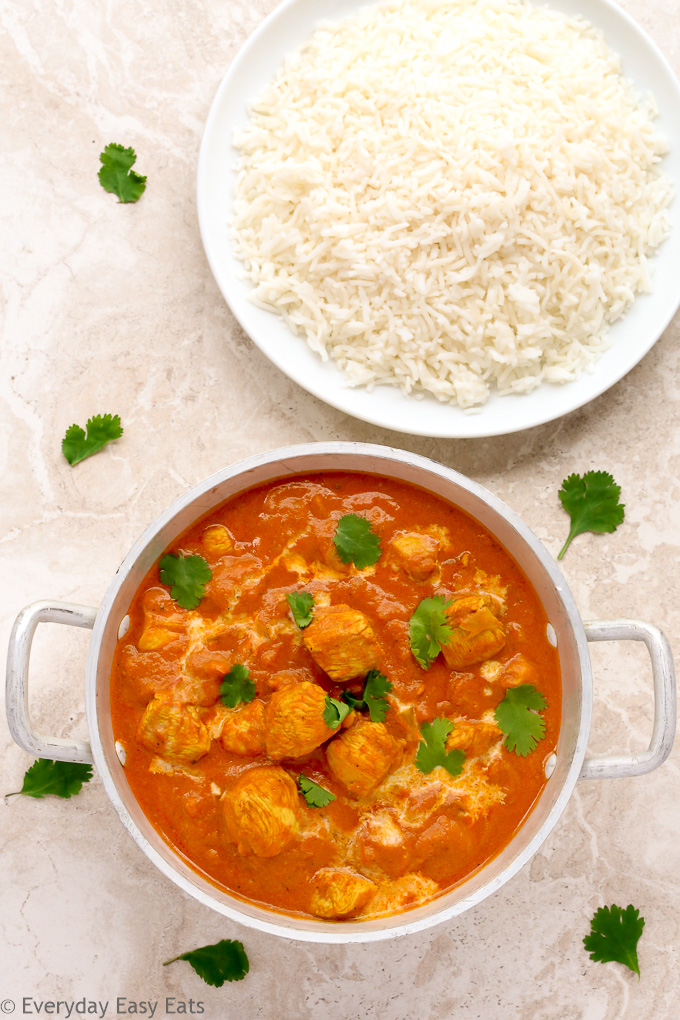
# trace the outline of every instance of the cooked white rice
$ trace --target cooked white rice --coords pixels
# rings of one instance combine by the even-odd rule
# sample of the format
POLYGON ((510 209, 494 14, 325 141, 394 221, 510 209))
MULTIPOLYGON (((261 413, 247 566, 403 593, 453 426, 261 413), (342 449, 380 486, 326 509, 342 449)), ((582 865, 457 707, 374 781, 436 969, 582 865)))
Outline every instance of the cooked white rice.
POLYGON ((608 346, 607 327, 626 312, 636 293, 650 289, 648 256, 665 237, 672 184, 656 167, 667 146, 652 124, 656 111, 652 97, 643 101, 620 74, 620 61, 588 22, 517 0, 389 0, 336 24, 322 23, 305 46, 287 58, 271 84, 252 105, 249 125, 234 141, 240 153, 233 221, 235 244, 258 305, 277 313, 324 358, 335 358, 351 385, 391 384, 417 396, 427 392, 465 408, 485 402, 494 384, 500 393, 527 393, 543 381, 574 380, 608 346))

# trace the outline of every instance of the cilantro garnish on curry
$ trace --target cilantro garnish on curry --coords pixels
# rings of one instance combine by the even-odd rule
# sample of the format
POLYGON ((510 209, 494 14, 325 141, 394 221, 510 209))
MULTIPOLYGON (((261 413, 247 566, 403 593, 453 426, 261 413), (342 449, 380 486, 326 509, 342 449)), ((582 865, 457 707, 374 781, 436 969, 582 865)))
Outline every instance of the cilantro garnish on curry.
POLYGON ((349 714, 351 710, 349 705, 326 694, 325 705, 323 716, 323 720, 330 729, 337 729, 349 714))
POLYGON ((292 616, 297 626, 302 629, 310 625, 312 621, 313 615, 314 598, 310 593, 304 592, 293 592, 286 595, 292 616))
POLYGON ((345 514, 339 520, 333 541, 339 557, 344 564, 352 563, 359 569, 364 569, 375 564, 379 559, 381 552, 381 546, 379 537, 372 529, 370 522, 365 518, 356 514, 345 514))
POLYGON ((237 897, 281 911, 331 920, 358 919, 410 909, 460 883, 504 848, 527 816, 546 783, 544 764, 557 745, 562 689, 557 652, 547 640, 545 611, 518 565, 479 523, 437 496, 386 477, 330 472, 274 482, 238 494, 184 533, 149 572, 129 607, 130 627, 117 645, 112 678, 112 713, 115 738, 125 749, 125 772, 133 792, 159 834, 199 872, 237 897))
POLYGON ((190 610, 198 606, 205 592, 205 587, 212 576, 211 568, 201 555, 190 555, 186 556, 167 554, 161 558, 159 565, 159 575, 162 582, 170 587, 170 595, 182 608, 190 610))
POLYGON ((438 766, 442 767, 452 776, 456 776, 461 773, 465 757, 465 752, 457 748, 447 750, 447 739, 455 727, 451 720, 444 718, 434 718, 430 723, 426 722, 421 724, 420 730, 422 739, 418 746, 415 761, 416 767, 424 773, 429 774, 438 766))
POLYGON ((334 795, 302 774, 300 774, 298 781, 301 790, 304 796, 308 806, 318 808, 325 807, 336 799, 334 795))
POLYGON ((539 740, 543 738, 545 730, 545 724, 538 712, 546 708, 546 699, 532 684, 523 684, 508 690, 503 700, 495 710, 494 719, 505 735, 505 746, 519 755, 525 756, 534 750, 539 740))
POLYGON ((386 696, 392 689, 392 684, 377 670, 373 669, 369 671, 366 677, 361 698, 358 698, 347 689, 343 690, 342 697, 351 708, 360 711, 368 711, 370 718, 373 722, 383 722, 390 706, 386 696))
POLYGON ((220 688, 220 698, 223 704, 230 708, 235 708, 242 703, 250 703, 255 698, 257 691, 256 685, 249 677, 249 669, 241 663, 236 663, 223 678, 220 688))
POLYGON ((447 600, 439 596, 427 597, 421 601, 410 619, 409 626, 410 647, 413 654, 422 668, 427 669, 441 652, 443 644, 451 640, 451 628, 448 623, 446 610, 451 604, 451 600, 447 600))

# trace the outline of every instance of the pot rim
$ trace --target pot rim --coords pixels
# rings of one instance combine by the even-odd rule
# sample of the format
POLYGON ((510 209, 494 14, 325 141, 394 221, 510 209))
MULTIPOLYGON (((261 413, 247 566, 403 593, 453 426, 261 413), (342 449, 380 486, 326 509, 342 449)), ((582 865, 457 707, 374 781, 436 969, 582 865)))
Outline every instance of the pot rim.
MULTIPOLYGON (((86 714, 94 760, 106 792, 124 826, 142 851, 165 876, 204 905, 233 920, 257 930, 300 941, 331 944, 372 942, 419 932, 453 918, 485 899, 509 880, 528 862, 547 838, 564 810, 579 776, 586 751, 592 708, 592 676, 585 630, 573 597, 552 556, 519 516, 489 490, 456 471, 416 454, 376 444, 339 441, 292 445, 246 458, 209 476, 175 499, 145 530, 133 545, 108 586, 95 620, 86 667, 86 714), (375 927, 375 918, 369 931, 361 928, 362 922, 319 922, 329 927, 311 930, 289 927, 276 922, 277 911, 261 909, 265 917, 253 916, 239 909, 240 900, 234 896, 232 905, 216 899, 208 890, 191 883, 150 844, 133 819, 124 803, 110 769, 103 746, 97 709, 97 675, 101 645, 116 596, 140 556, 163 528, 190 504, 227 480, 242 476, 244 490, 262 481, 248 483, 248 474, 258 468, 285 464, 291 458, 328 455, 379 459, 385 463, 385 475, 390 476, 389 465, 397 463, 425 471, 460 486, 505 519, 535 556, 552 583, 566 613, 576 645, 581 676, 581 707, 578 733, 571 760, 560 791, 540 828, 502 872, 471 894, 426 916, 386 928, 375 927)), ((296 921, 290 914, 281 913, 281 920, 296 921)), ((356 464, 346 469, 361 471, 361 466, 356 464)), ((363 468, 368 473, 380 473, 374 468, 363 468)), ((172 855, 181 860, 177 852, 172 855)))

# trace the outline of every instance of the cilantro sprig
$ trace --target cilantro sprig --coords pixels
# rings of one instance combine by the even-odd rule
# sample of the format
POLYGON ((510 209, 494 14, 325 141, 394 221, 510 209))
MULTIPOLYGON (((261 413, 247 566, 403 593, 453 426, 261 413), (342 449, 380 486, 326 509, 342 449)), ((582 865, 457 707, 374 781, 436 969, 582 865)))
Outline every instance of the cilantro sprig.
POLYGON ((223 704, 230 708, 234 708, 240 704, 252 702, 256 695, 256 685, 249 677, 249 670, 244 664, 236 663, 224 676, 220 686, 220 698, 223 704))
POLYGON ((411 617, 409 624, 409 634, 411 651, 422 668, 427 670, 441 650, 441 646, 449 642, 452 636, 452 629, 447 619, 445 611, 452 603, 452 599, 447 600, 440 596, 432 596, 422 600, 411 617))
POLYGON ((72 466, 91 456, 100 450, 108 443, 120 437, 123 433, 119 415, 104 414, 92 416, 86 423, 87 434, 78 424, 73 424, 68 428, 62 441, 62 451, 68 462, 72 466))
POLYGON ((311 624, 313 616, 314 597, 311 593, 305 592, 292 592, 285 595, 295 623, 301 630, 311 624))
POLYGON ((171 554, 165 554, 159 562, 160 580, 170 587, 171 597, 182 607, 188 610, 192 610, 196 608, 205 594, 205 587, 212 577, 212 572, 206 560, 199 555, 191 555, 187 556, 171 554))
POLYGON ((352 709, 359 711, 368 710, 372 722, 383 722, 389 709, 389 705, 386 696, 392 689, 393 685, 388 679, 375 668, 367 672, 362 698, 357 698, 347 691, 343 691, 342 698, 352 709))
POLYGON ((504 745, 510 750, 523 757, 532 752, 545 733, 545 722, 538 712, 546 708, 547 702, 543 694, 530 684, 525 684, 508 689, 505 697, 495 710, 494 717, 498 725, 505 735, 504 745))
POLYGON ((249 961, 243 945, 240 941, 225 939, 215 944, 202 947, 198 949, 181 954, 163 963, 166 966, 180 960, 187 961, 201 978, 209 985, 220 988, 226 981, 238 981, 243 979, 249 971, 249 961))
POLYGON ((333 698, 329 695, 326 695, 325 706, 323 714, 323 719, 327 726, 332 729, 337 729, 350 712, 350 706, 343 702, 333 698))
POLYGON ((644 918, 639 917, 639 910, 630 905, 624 909, 612 903, 611 907, 601 907, 595 913, 591 921, 591 932, 583 940, 584 946, 590 954, 590 959, 597 962, 619 962, 640 976, 637 948, 645 923, 644 918))
POLYGON ((137 158, 133 148, 126 148, 119 144, 112 143, 106 146, 104 150, 100 155, 102 166, 98 173, 100 183, 107 192, 116 194, 121 203, 132 203, 138 201, 146 187, 146 176, 142 176, 131 169, 137 158))
POLYGON ((441 766, 453 776, 460 774, 465 758, 465 753, 460 748, 446 752, 446 741, 448 736, 454 728, 454 722, 445 718, 435 718, 430 722, 422 723, 420 727, 421 741, 418 746, 415 762, 416 767, 425 774, 432 772, 435 767, 441 766))
POLYGON ((590 471, 581 476, 573 473, 564 480, 558 495, 564 509, 571 517, 571 527, 566 541, 556 559, 562 559, 573 538, 584 532, 609 533, 614 532, 624 519, 624 505, 619 500, 621 489, 615 482, 612 475, 603 471, 590 471))
POLYGON ((40 799, 47 795, 53 795, 66 799, 79 793, 83 785, 92 778, 92 766, 85 764, 45 759, 38 759, 25 773, 22 789, 6 795, 7 797, 21 794, 35 798, 40 799))
POLYGON ((321 808, 326 806, 336 799, 334 794, 317 784, 303 774, 300 774, 298 781, 301 790, 309 807, 321 808))
POLYGON ((381 545, 379 537, 373 532, 370 522, 365 518, 355 514, 346 514, 339 519, 333 541, 341 561, 345 564, 352 562, 359 570, 375 564, 381 555, 381 545))

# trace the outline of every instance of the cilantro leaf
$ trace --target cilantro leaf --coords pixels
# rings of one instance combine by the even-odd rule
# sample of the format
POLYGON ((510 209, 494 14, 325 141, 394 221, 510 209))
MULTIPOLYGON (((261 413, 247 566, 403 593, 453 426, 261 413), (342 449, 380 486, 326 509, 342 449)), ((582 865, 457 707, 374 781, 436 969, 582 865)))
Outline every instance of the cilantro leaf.
POLYGON ((441 650, 441 646, 451 640, 452 630, 444 611, 452 604, 452 600, 447 600, 440 596, 432 596, 421 601, 410 619, 409 626, 410 647, 413 654, 422 668, 428 669, 441 650))
POLYGON ((286 597, 295 623, 301 629, 305 628, 312 622, 313 614, 314 596, 307 592, 293 592, 287 594, 286 597))
POLYGON ((171 596, 182 607, 188 610, 192 610, 196 608, 205 594, 205 587, 212 577, 212 572, 206 560, 199 555, 181 556, 183 555, 165 554, 159 562, 159 569, 161 582, 169 586, 171 596))
POLYGON ((389 709, 389 705, 386 699, 386 694, 392 690, 392 683, 377 670, 370 670, 366 677, 363 699, 368 709, 370 718, 374 722, 383 722, 389 709))
POLYGON ((6 795, 12 796, 21 794, 39 799, 51 794, 66 799, 79 793, 83 785, 92 778, 92 767, 86 764, 44 759, 38 759, 25 773, 22 789, 6 795))
POLYGON ((209 985, 220 988, 226 981, 235 981, 242 980, 249 971, 249 962, 242 943, 235 940, 224 939, 217 943, 184 953, 164 962, 163 967, 182 959, 189 962, 198 975, 209 985))
POLYGON ((249 703, 256 697, 256 685, 249 677, 249 669, 242 664, 236 663, 224 676, 220 688, 220 697, 223 704, 230 708, 234 708, 241 703, 249 703))
POLYGON ((637 946, 645 924, 644 918, 639 917, 639 910, 630 905, 625 910, 612 903, 611 907, 601 907, 595 913, 591 922, 591 932, 583 940, 584 946, 590 954, 590 959, 597 962, 619 962, 635 972, 640 978, 640 973, 637 952, 637 946))
POLYGON ((368 710, 371 721, 376 722, 383 722, 390 708, 385 695, 392 690, 392 683, 376 669, 372 669, 367 673, 362 698, 358 699, 347 691, 343 691, 342 697, 349 707, 358 711, 368 710))
POLYGON ((327 695, 323 715, 324 721, 329 728, 336 729, 342 722, 350 712, 350 706, 327 695))
POLYGON ((538 742, 545 735, 545 724, 543 718, 535 713, 547 707, 545 696, 531 684, 525 684, 508 689, 505 697, 495 710, 494 717, 498 725, 506 735, 504 743, 509 751, 515 751, 516 755, 525 756, 534 750, 538 742))
POLYGON ((142 176, 130 169, 136 161, 136 155, 133 148, 125 148, 121 145, 113 143, 106 146, 104 150, 100 155, 102 166, 98 173, 99 180, 104 190, 117 195, 121 203, 130 203, 135 202, 140 198, 146 187, 146 176, 142 176))
POLYGON ((79 426, 74 424, 68 428, 62 441, 62 452, 70 465, 74 465, 102 449, 107 443, 120 437, 123 433, 119 415, 104 414, 91 417, 86 423, 87 433, 79 426))
POLYGON ((341 561, 346 564, 351 562, 360 570, 376 563, 381 555, 380 539, 372 530, 371 524, 366 518, 353 514, 346 514, 339 519, 333 541, 341 561))
POLYGON ((299 786, 309 807, 321 808, 326 806, 336 799, 335 795, 320 786, 304 775, 300 773, 299 780, 299 786))
POLYGON ((588 471, 582 477, 573 473, 564 480, 558 495, 564 509, 571 517, 571 527, 568 537, 556 559, 561 559, 575 536, 584 532, 611 533, 624 521, 624 505, 619 502, 621 489, 614 481, 612 475, 602 471, 588 471))
POLYGON ((434 718, 431 723, 424 723, 420 725, 421 741, 418 746, 415 762, 416 768, 425 773, 431 773, 436 766, 441 766, 453 776, 460 774, 466 754, 459 748, 446 752, 446 741, 449 734, 454 728, 454 723, 446 718, 434 718))
POLYGON ((363 711, 366 707, 363 697, 358 699, 347 690, 343 690, 341 697, 347 704, 352 709, 359 711, 363 711))

